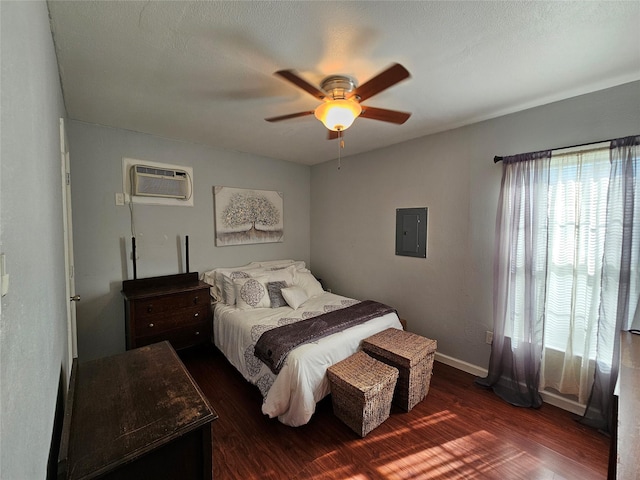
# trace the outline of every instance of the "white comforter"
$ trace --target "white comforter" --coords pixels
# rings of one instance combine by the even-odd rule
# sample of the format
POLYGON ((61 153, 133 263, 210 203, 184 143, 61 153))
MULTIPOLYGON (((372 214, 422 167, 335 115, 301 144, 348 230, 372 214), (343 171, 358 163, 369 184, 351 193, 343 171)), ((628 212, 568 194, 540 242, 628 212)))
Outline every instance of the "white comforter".
POLYGON ((402 329, 396 313, 387 314, 308 344, 302 345, 290 352, 280 372, 277 376, 261 361, 254 356, 254 346, 263 331, 351 305, 357 301, 330 293, 325 293, 308 300, 296 310, 288 307, 242 310, 220 303, 214 307, 214 343, 248 381, 258 386, 263 396, 262 412, 272 418, 277 416, 282 423, 292 426, 307 424, 315 410, 316 403, 329 393, 330 387, 325 373, 328 367, 346 358, 358 350, 362 339, 390 327, 402 329))

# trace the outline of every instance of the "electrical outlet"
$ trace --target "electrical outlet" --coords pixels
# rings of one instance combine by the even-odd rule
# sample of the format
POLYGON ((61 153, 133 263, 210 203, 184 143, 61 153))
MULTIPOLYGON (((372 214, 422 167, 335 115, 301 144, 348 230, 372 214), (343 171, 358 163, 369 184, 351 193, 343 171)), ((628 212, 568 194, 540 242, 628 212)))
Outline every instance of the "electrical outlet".
POLYGON ((124 193, 116 193, 115 196, 115 202, 116 206, 123 206, 125 201, 124 197, 124 193))
POLYGON ((493 341, 493 332, 491 331, 486 331, 485 338, 485 343, 491 345, 493 341))

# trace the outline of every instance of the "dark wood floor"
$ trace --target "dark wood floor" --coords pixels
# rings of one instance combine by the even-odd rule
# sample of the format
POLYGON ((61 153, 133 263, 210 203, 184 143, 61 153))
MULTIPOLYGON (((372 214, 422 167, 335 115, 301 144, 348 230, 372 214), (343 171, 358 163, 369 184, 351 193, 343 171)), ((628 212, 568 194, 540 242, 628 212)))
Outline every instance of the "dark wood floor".
POLYGON ((183 361, 220 416, 213 424, 214 453, 214 478, 219 480, 234 479, 503 479, 605 479, 607 474, 608 438, 577 423, 574 415, 546 404, 538 410, 517 408, 504 403, 491 392, 475 386, 471 375, 437 362, 427 398, 408 413, 393 410, 390 419, 362 439, 333 416, 330 398, 323 400, 309 424, 295 428, 286 426, 261 414, 261 396, 256 388, 248 384, 217 350, 213 348, 182 353, 183 361))

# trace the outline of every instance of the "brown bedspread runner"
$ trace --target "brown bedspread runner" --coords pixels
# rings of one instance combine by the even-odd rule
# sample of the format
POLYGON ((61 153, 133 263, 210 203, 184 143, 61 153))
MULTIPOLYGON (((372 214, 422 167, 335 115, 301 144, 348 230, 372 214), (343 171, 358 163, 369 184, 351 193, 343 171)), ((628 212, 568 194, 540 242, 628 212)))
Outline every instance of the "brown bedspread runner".
POLYGON ((276 374, 280 371, 289 352, 301 344, 309 343, 388 313, 395 312, 395 309, 381 303, 370 300, 365 300, 354 305, 320 315, 291 324, 284 325, 264 332, 257 341, 254 351, 255 356, 261 360, 276 374))

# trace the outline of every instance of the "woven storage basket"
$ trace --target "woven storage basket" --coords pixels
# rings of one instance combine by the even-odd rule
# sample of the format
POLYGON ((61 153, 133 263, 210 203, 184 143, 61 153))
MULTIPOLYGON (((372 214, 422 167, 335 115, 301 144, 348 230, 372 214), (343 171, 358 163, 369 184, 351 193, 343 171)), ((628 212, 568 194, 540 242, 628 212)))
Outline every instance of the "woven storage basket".
POLYGON ((426 397, 429 389, 434 358, 437 347, 437 342, 413 333, 400 330, 394 328, 390 328, 363 340, 362 349, 373 357, 399 369, 399 376, 395 390, 393 403, 405 411, 410 411, 415 405, 426 397))
POLYGON ((333 365, 327 369, 327 375, 330 382, 333 408, 335 415, 360 436, 363 437, 386 420, 390 414, 394 390, 398 376, 398 370, 372 358, 368 355, 360 351, 344 360, 333 365))

